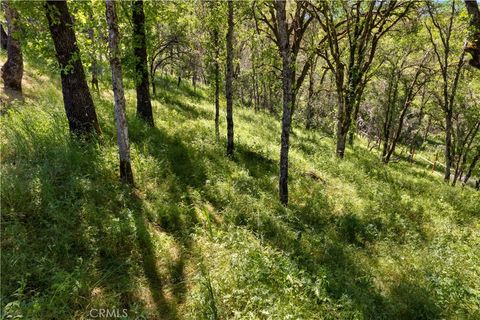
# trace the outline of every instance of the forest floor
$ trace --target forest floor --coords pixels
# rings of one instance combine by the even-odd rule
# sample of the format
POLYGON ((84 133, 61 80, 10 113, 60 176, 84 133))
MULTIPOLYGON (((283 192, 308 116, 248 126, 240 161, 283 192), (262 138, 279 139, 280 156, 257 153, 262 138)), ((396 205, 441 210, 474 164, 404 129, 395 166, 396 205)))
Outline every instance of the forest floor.
POLYGON ((280 126, 277 118, 236 105, 234 110, 236 154, 233 160, 225 156, 225 132, 224 107, 222 103, 220 140, 216 140, 213 120, 214 108, 206 90, 184 83, 178 88, 173 80, 158 80, 158 94, 153 101, 156 127, 152 129, 135 118, 135 90, 127 90, 127 112, 136 186, 133 190, 119 183, 112 94, 109 86, 104 84, 94 98, 103 134, 99 140, 88 143, 74 142, 69 136, 58 77, 45 77, 41 72, 26 68, 24 103, 15 103, 1 115, 1 272, 2 318, 47 319, 91 319, 102 309, 127 311, 130 319, 361 319, 480 319, 480 195, 473 188, 449 187, 423 163, 409 163, 403 160, 385 165, 379 159, 378 152, 368 150, 365 141, 357 139, 353 148, 348 147, 344 161, 334 156, 334 140, 324 133, 295 127, 291 138, 290 167, 290 205, 285 209, 277 199, 278 166, 280 126))

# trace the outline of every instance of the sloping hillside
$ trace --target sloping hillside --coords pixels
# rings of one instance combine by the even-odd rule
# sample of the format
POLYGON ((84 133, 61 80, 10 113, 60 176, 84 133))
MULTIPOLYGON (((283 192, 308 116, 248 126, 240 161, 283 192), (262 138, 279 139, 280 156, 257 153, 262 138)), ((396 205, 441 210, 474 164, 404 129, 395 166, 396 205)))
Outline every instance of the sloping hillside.
POLYGON ((132 190, 118 182, 116 142, 111 89, 106 86, 94 97, 103 134, 100 140, 88 143, 74 142, 69 137, 58 79, 50 79, 26 68, 25 103, 15 103, 1 115, 2 317, 21 316, 25 319, 89 319, 93 309, 126 310, 131 318, 161 319, 395 319, 480 318, 480 196, 471 188, 449 187, 424 164, 401 161, 383 165, 375 151, 369 151, 361 139, 348 151, 343 162, 334 157, 334 140, 321 132, 294 127, 291 148, 290 206, 286 209, 277 201, 277 180, 280 128, 278 118, 236 105, 234 110, 236 158, 225 157, 225 120, 222 112, 220 141, 215 138, 212 103, 207 91, 163 79, 157 85, 159 92, 153 102, 156 127, 150 128, 134 117, 135 96, 133 90, 127 90, 127 106, 136 188, 132 190))

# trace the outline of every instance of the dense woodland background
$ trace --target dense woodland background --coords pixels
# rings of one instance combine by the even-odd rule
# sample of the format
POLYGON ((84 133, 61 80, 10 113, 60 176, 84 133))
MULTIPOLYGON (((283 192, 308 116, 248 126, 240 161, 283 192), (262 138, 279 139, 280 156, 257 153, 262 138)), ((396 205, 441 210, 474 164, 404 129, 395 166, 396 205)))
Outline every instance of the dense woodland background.
POLYGON ((109 309, 131 318, 158 319, 480 319, 480 78, 480 14, 477 1, 265 1, 25 1, 3 0, 0 19, 2 80, 1 105, 1 317, 33 319, 91 319, 93 310, 109 309))

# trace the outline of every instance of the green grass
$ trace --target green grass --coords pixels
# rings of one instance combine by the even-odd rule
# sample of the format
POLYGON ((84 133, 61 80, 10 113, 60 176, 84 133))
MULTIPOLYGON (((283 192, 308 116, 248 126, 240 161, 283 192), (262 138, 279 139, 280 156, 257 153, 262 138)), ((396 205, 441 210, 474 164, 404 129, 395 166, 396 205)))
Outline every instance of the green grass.
POLYGON ((26 80, 26 101, 12 106, 1 118, 1 164, 2 244, 1 269, 2 318, 19 317, 26 319, 88 319, 91 308, 128 309, 129 318, 166 319, 474 319, 480 318, 480 197, 473 189, 447 186, 423 164, 410 164, 404 161, 383 165, 375 152, 369 152, 364 141, 358 139, 354 148, 349 148, 343 162, 334 157, 334 140, 322 133, 294 127, 290 160, 290 205, 286 209, 277 201, 277 183, 280 128, 278 118, 236 106, 234 112, 236 152, 234 160, 225 156, 225 122, 222 108, 221 140, 216 142, 213 119, 213 106, 204 88, 193 89, 185 83, 178 89, 173 80, 163 79, 158 86, 159 94, 153 101, 156 128, 150 128, 135 118, 135 90, 127 90, 127 108, 136 188, 132 190, 118 182, 116 141, 113 116, 112 95, 107 83, 95 101, 103 136, 89 145, 69 139, 58 80, 29 73, 26 80), (312 171, 321 179, 311 179, 312 171))

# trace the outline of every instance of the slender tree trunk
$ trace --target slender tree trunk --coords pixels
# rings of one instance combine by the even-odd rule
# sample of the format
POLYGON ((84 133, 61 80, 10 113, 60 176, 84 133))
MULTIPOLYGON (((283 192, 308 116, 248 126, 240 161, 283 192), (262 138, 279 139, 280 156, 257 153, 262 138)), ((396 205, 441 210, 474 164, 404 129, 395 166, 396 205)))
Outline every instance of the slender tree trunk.
POLYGON ((427 140, 431 125, 432 121, 432 118, 429 114, 427 125, 425 129, 425 131, 423 135, 422 140, 424 143, 427 140))
POLYGON ((315 67, 313 65, 310 71, 309 78, 308 94, 307 103, 306 126, 307 131, 308 130, 312 128, 313 112, 313 105, 314 85, 314 72, 315 67))
MULTIPOLYGON (((91 58, 91 83, 92 89, 96 91, 97 93, 99 92, 98 75, 97 54, 97 50, 96 40, 94 35, 94 31, 93 27, 89 27, 87 31, 89 40, 91 41, 92 50, 90 58, 91 58)), ((90 8, 88 14, 89 12, 89 18, 92 22, 93 20, 93 13, 91 8, 90 8)))
POLYGON ((450 181, 451 170, 452 162, 452 134, 453 126, 452 119, 453 115, 451 109, 448 109, 446 113, 445 114, 446 128, 445 139, 445 167, 444 180, 449 183, 450 181))
MULTIPOLYGON (((345 149, 348 129, 345 128, 345 123, 341 120, 337 120, 337 135, 336 150, 336 154, 339 158, 343 158, 344 156, 345 149)), ((339 111, 337 115, 340 116, 340 109, 342 107, 339 107, 339 111)))
POLYGON ((135 0, 133 3, 133 12, 132 16, 133 24, 133 41, 135 61, 137 102, 137 115, 149 125, 154 126, 153 114, 149 90, 149 82, 147 62, 146 35, 145 37, 145 18, 142 0, 135 0))
POLYGON ((70 130, 71 133, 76 135, 95 134, 101 134, 92 98, 87 84, 73 27, 73 23, 67 7, 66 1, 58 1, 52 0, 45 3, 45 9, 51 35, 55 46, 56 54, 61 70, 62 93, 70 130))
POLYGON ((217 140, 219 139, 219 123, 220 103, 219 97, 220 93, 220 82, 219 51, 219 33, 217 29, 215 29, 213 33, 215 52, 214 72, 215 82, 215 132, 217 140))
POLYGON ((337 120, 336 131, 337 129, 336 138, 337 138, 336 145, 336 156, 342 159, 344 156, 348 127, 346 129, 346 123, 351 121, 350 120, 347 114, 347 103, 345 98, 344 89, 344 68, 342 64, 339 64, 338 69, 335 73, 335 80, 337 89, 338 105, 337 116, 337 120))
POLYGON ((257 80, 256 69, 256 65, 254 48, 252 48, 251 58, 252 68, 252 82, 253 100, 254 110, 258 112, 259 106, 259 93, 257 80))
MULTIPOLYGON (((22 91, 23 63, 23 57, 20 42, 17 34, 20 30, 19 21, 19 16, 11 1, 7 0, 8 1, 3 1, 3 5, 6 18, 8 31, 7 42, 7 60, 1 69, 5 90, 15 92, 21 95, 22 91)), ((3 39, 3 33, 2 35, 2 41, 3 39)))
POLYGON ((150 75, 151 80, 152 92, 153 96, 155 97, 157 93, 156 90, 155 78, 155 74, 153 71, 150 75))
POLYGON ((279 185, 279 197, 282 204, 287 206, 288 202, 288 176, 289 162, 288 158, 289 150, 289 140, 291 121, 291 107, 293 99, 292 82, 292 69, 288 35, 286 17, 286 2, 281 0, 276 0, 275 5, 277 16, 278 33, 279 43, 279 50, 282 57, 282 78, 283 100, 282 130, 281 137, 279 185))
POLYGON ((227 56, 226 79, 226 94, 227 112, 226 116, 227 124, 227 155, 233 156, 234 152, 234 134, 233 111, 233 71, 233 34, 234 30, 233 13, 233 0, 228 0, 228 28, 226 40, 227 46, 227 56))
POLYGON ((115 0, 106 0, 106 17, 109 33, 110 61, 112 76, 112 86, 114 94, 115 106, 115 119, 117 130, 117 140, 119 149, 120 169, 120 177, 123 181, 132 185, 134 184, 134 180, 131 165, 130 152, 128 134, 128 126, 126 116, 126 109, 121 66, 119 44, 119 34, 115 4, 115 0))
POLYGON ((384 163, 388 163, 391 157, 394 152, 399 139, 403 128, 403 124, 407 109, 408 109, 409 103, 410 102, 406 102, 406 104, 402 110, 401 113, 399 120, 397 129, 391 143, 391 145, 384 159, 384 163))
POLYGON ((466 174, 465 175, 463 180, 463 184, 466 184, 471 176, 472 173, 477 163, 480 159, 480 149, 476 154, 472 160, 472 161, 468 169, 466 174))

